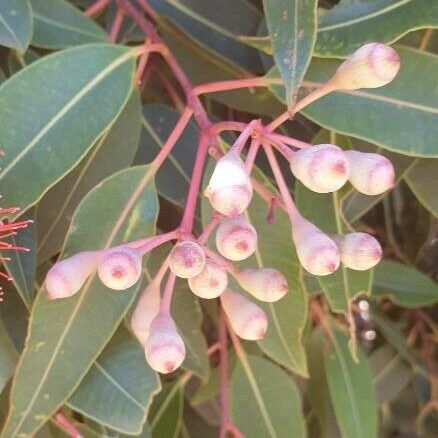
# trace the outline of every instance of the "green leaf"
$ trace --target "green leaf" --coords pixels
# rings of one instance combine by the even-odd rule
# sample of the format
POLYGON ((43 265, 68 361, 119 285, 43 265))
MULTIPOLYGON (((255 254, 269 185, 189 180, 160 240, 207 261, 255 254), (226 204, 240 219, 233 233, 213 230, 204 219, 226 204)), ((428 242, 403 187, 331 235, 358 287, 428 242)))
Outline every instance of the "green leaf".
POLYGON ((149 420, 151 435, 154 438, 176 438, 181 426, 183 411, 183 403, 184 399, 183 395, 184 383, 181 377, 179 380, 173 383, 168 383, 163 386, 163 390, 155 397, 151 407, 148 422, 149 420))
MULTIPOLYGON (((13 277, 13 281, 19 294, 28 309, 30 307, 35 294, 34 286, 36 271, 36 242, 37 238, 36 233, 36 224, 30 224, 27 228, 20 230, 16 236, 12 236, 7 240, 15 246, 27 248, 29 252, 11 251, 3 254, 11 259, 3 261, 5 267, 9 274, 13 277)), ((35 216, 34 211, 30 211, 22 216, 17 220, 33 220, 35 216)))
POLYGON ((299 392, 292 378, 278 367, 266 359, 243 353, 232 375, 230 383, 230 395, 231 415, 234 423, 244 435, 249 437, 298 438, 306 436, 305 428, 299 392))
POLYGON ((13 373, 18 357, 16 350, 10 339, 4 326, 2 321, 0 321, 0 393, 2 392, 5 386, 13 373))
POLYGON ((126 329, 120 328, 94 363, 92 367, 68 401, 68 405, 73 409, 119 432, 129 434, 141 434, 153 396, 160 390, 161 385, 157 375, 146 363, 143 350, 140 344, 130 336, 126 329))
POLYGON ((366 358, 362 352, 358 350, 359 363, 354 362, 349 351, 348 338, 343 332, 334 328, 332 342, 325 352, 324 362, 326 370, 326 374, 330 395, 341 434, 343 438, 372 438, 378 436, 378 422, 376 397, 373 386, 372 377, 366 358))
POLYGON ((26 209, 38 200, 50 186, 58 180, 80 160, 94 142, 122 110, 131 92, 132 86, 132 77, 135 65, 135 51, 124 47, 99 44, 92 44, 58 52, 43 58, 13 76, 0 87, 0 135, 5 155, 0 173, 0 181, 5 204, 14 204, 26 209))
MULTIPOLYGON (((156 179, 157 188, 161 196, 182 207, 184 206, 190 182, 194 159, 196 152, 199 139, 199 130, 195 122, 191 121, 186 128, 177 142, 168 159, 158 171, 156 179)), ((142 133, 140 146, 136 158, 136 162, 151 162, 159 152, 179 119, 180 115, 177 111, 161 104, 144 105, 142 121, 142 133)))
POLYGON ((237 67, 241 67, 253 71, 259 71, 261 66, 257 51, 241 42, 238 36, 242 34, 250 34, 254 33, 261 19, 261 11, 245 0, 221 0, 220 7, 215 7, 210 3, 200 0, 151 0, 150 4, 156 12, 169 20, 177 26, 189 37, 201 46, 203 50, 208 50, 218 57, 225 58, 237 67), (234 13, 230 14, 231 9, 234 13))
POLYGON ((32 45, 50 49, 60 49, 76 45, 98 42, 105 42, 107 36, 103 29, 85 15, 70 3, 64 0, 31 0, 34 29, 32 40, 32 45))
POLYGON ((30 42, 32 35, 32 13, 30 4, 28 0, 9 0, 0 2, 0 45, 19 50, 21 52, 25 52, 30 42))
POLYGON ((438 217, 438 198, 436 195, 436 187, 438 187, 438 160, 432 159, 421 159, 416 162, 405 175, 405 180, 417 198, 427 210, 436 217, 438 217))
POLYGON ((284 83, 286 91, 286 99, 288 107, 291 109, 295 101, 299 86, 310 62, 316 38, 316 14, 317 0, 263 0, 266 20, 273 48, 273 56, 284 83))
POLYGON ((411 30, 433 27, 438 27, 438 3, 421 0, 381 0, 369 1, 341 0, 337 5, 321 14, 318 29, 318 37, 315 50, 319 56, 328 57, 346 57, 361 45, 371 41, 377 41, 385 43, 390 43, 398 39, 411 30))
MULTIPOLYGON (((186 347, 186 357, 182 365, 187 370, 197 375, 204 381, 208 380, 210 368, 207 352, 207 344, 201 329, 202 321, 203 316, 198 298, 190 291, 186 280, 177 279, 173 296, 171 312, 176 324, 185 343, 186 347)), ((149 280, 155 275, 170 250, 169 245, 164 245, 160 248, 155 250, 149 261, 147 269, 147 275, 149 280)))
MULTIPOLYGON (((342 234, 349 231, 344 221, 340 211, 339 196, 338 192, 322 194, 311 191, 297 181, 295 188, 295 197, 298 208, 303 216, 325 232, 329 234, 342 234)), ((360 293, 370 294, 372 279, 372 270, 364 271, 356 271, 348 268, 341 264, 337 271, 330 275, 319 277, 317 279, 328 299, 330 307, 333 311, 348 314, 349 310, 349 301, 360 293)))
POLYGON ((49 190, 39 202, 37 208, 37 224, 39 237, 38 246, 38 256, 40 260, 45 260, 59 252, 65 237, 73 212, 86 193, 106 177, 121 169, 130 165, 134 157, 139 143, 141 124, 141 106, 139 93, 135 91, 131 96, 122 112, 113 123, 96 142, 90 151, 77 167, 49 190))
MULTIPOLYGON (((324 97, 303 110, 304 115, 323 127, 371 142, 386 149, 406 155, 430 157, 438 156, 435 144, 438 133, 437 114, 438 90, 435 86, 434 80, 438 65, 438 56, 398 45, 396 49, 401 59, 401 66, 399 74, 391 84, 381 88, 337 92, 324 97)), ((312 89, 327 81, 339 65, 338 61, 330 59, 314 59, 309 68, 303 86, 312 89)), ((278 86, 271 87, 279 97, 284 100, 284 90, 278 86)), ((273 69, 269 76, 279 76, 273 69)))
MULTIPOLYGON (((40 291, 32 310, 31 321, 25 350, 22 355, 16 372, 11 395, 11 407, 8 419, 2 432, 2 437, 32 435, 73 392, 116 329, 133 300, 139 285, 135 285, 122 293, 117 293, 107 288, 93 275, 75 296, 48 302, 44 286, 40 291)), ((84 198, 74 215, 63 253, 63 258, 84 250, 92 250, 109 247, 123 242, 154 234, 158 206, 152 172, 147 166, 139 166, 122 171, 103 181, 84 198)))
POLYGON ((387 345, 384 345, 374 351, 369 358, 370 364, 374 377, 373 382, 379 404, 381 404, 389 402, 397 396, 400 392, 410 381, 412 373, 408 366, 404 362, 402 358, 397 354, 391 346, 387 345))
POLYGON ((400 306, 411 308, 430 306, 438 301, 438 284, 427 276, 416 269, 391 260, 384 260, 375 268, 375 274, 372 295, 380 298, 387 297, 400 306))

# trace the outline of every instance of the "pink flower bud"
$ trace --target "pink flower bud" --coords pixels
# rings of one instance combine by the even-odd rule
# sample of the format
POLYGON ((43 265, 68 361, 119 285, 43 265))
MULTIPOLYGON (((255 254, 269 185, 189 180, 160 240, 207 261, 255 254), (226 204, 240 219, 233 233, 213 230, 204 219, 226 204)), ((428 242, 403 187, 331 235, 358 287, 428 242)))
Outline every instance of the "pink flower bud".
POLYGON ((143 291, 137 303, 131 318, 131 327, 134 334, 142 345, 146 343, 149 333, 150 326, 153 320, 159 311, 161 299, 160 292, 160 288, 158 283, 153 281, 143 291))
POLYGON ((288 291, 288 286, 286 278, 277 270, 269 268, 254 269, 248 268, 237 273, 236 278, 242 288, 261 301, 268 302, 274 302, 280 300, 288 291))
POLYGON ((104 252, 99 261, 98 268, 98 274, 100 279, 104 285, 111 289, 118 290, 124 290, 134 285, 140 278, 142 270, 142 259, 137 251, 128 247, 117 247, 104 252))
POLYGON ((218 160, 205 194, 209 199, 214 209, 225 216, 236 216, 242 213, 247 207, 251 201, 253 189, 250 178, 246 169, 244 163, 238 154, 233 150, 228 153, 218 160))
POLYGON ((338 269, 340 262, 340 254, 335 242, 318 228, 314 225, 302 217, 294 219, 292 226, 292 236, 300 263, 311 274, 320 276, 329 275, 338 269))
POLYGON ((267 316, 261 308, 247 299, 243 296, 228 289, 220 296, 222 306, 234 331, 240 338, 248 340, 257 340, 261 339, 265 336, 268 326, 267 316))
POLYGON ((47 291, 47 295, 49 299, 65 298, 73 295, 79 291, 85 281, 92 273, 96 271, 98 261, 101 251, 87 251, 78 253, 54 264, 47 274, 45 281, 47 291))
POLYGON ((226 270, 213 261, 208 259, 203 269, 199 275, 188 279, 188 283, 190 288, 194 294, 202 298, 209 299, 215 298, 222 294, 226 288, 228 283, 228 279, 226 270))
POLYGON ((392 81, 398 73, 400 66, 400 58, 396 51, 389 46, 379 43, 370 43, 364 45, 355 51, 352 56, 341 64, 330 82, 335 83, 338 89, 353 90, 363 88, 377 88, 385 85, 392 81))
POLYGON ((153 319, 150 327, 149 334, 145 347, 145 356, 148 363, 155 371, 165 374, 172 372, 182 364, 186 354, 184 341, 178 332, 177 328, 172 318, 166 314, 160 313, 153 319))
POLYGON ((343 264, 350 269, 359 270, 367 270, 378 264, 382 256, 382 249, 378 241, 372 236, 366 233, 359 232, 355 232, 340 236, 339 236, 337 241, 339 248, 343 264))
POLYGON ((190 278, 199 275, 204 268, 206 261, 205 252, 199 244, 193 241, 183 241, 175 245, 169 255, 169 266, 172 272, 177 276, 183 278, 190 278))
POLYGON ((227 218, 221 221, 217 229, 216 238, 216 246, 220 254, 229 260, 238 261, 244 260, 253 254, 257 247, 257 233, 254 227, 244 218, 240 216, 236 218, 227 218))
POLYGON ((367 195, 378 195, 392 188, 395 182, 395 172, 392 163, 385 157, 381 155, 373 153, 366 153, 350 150, 346 152, 350 165, 350 173, 349 180, 356 190, 367 195))
POLYGON ((291 158, 290 165, 292 171, 295 177, 299 180, 310 190, 320 193, 325 193, 337 191, 345 184, 348 178, 349 170, 349 163, 342 149, 332 144, 322 144, 311 147, 304 148, 294 153, 291 158))

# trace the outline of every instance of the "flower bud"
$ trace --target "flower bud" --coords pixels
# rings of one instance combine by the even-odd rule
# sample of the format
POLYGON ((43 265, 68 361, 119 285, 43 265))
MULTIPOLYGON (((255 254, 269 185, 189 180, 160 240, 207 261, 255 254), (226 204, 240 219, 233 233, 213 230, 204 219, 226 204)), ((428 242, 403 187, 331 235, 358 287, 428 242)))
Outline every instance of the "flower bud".
POLYGON ((366 233, 359 232, 355 232, 338 237, 337 241, 339 248, 343 264, 350 269, 359 270, 367 270, 375 266, 381 260, 382 254, 382 249, 378 241, 372 236, 366 233))
POLYGON ((70 297, 79 291, 85 281, 96 269, 101 251, 87 251, 78 253, 70 257, 56 263, 52 267, 48 272, 45 281, 48 299, 54 299, 70 297))
POLYGON ((190 278, 199 275, 204 268, 206 261, 205 252, 199 244, 193 241, 183 241, 175 245, 169 255, 169 266, 172 272, 177 276, 183 278, 190 278))
POLYGON ((257 247, 257 233, 254 227, 244 218, 240 216, 236 218, 226 218, 218 226, 216 234, 216 246, 220 254, 229 260, 238 261, 244 260, 253 254, 257 247))
POLYGON ((204 268, 199 275, 188 279, 188 283, 190 288, 194 294, 202 298, 209 299, 215 298, 222 294, 226 288, 228 283, 227 271, 212 260, 207 260, 204 268))
POLYGON ((261 301, 268 302, 274 302, 280 300, 288 291, 288 286, 286 278, 277 270, 269 268, 264 268, 256 269, 248 268, 236 273, 236 279, 242 288, 261 301))
POLYGON ((349 170, 349 164, 346 156, 340 147, 330 144, 322 144, 301 149, 293 154, 290 163, 291 170, 295 177, 303 183, 310 190, 320 193, 325 193, 337 191, 345 184, 348 178, 349 170))
POLYGON ((241 158, 235 151, 232 150, 219 159, 212 175, 205 193, 209 200, 215 210, 224 215, 233 217, 242 213, 247 207, 251 201, 253 189, 249 175, 241 158))
POLYGON ((314 225, 302 217, 294 219, 292 226, 292 236, 300 263, 311 274, 320 276, 329 275, 338 269, 340 262, 340 254, 335 242, 328 236, 314 225))
POLYGON ((350 165, 350 174, 349 179, 354 188, 360 192, 367 195, 378 195, 392 188, 395 182, 395 172, 392 163, 385 157, 381 155, 373 153, 366 153, 350 150, 346 152, 350 165))
POLYGON ((100 279, 105 286, 114 290, 124 290, 134 285, 140 278, 142 270, 142 258, 136 250, 128 247, 117 247, 104 252, 99 261, 98 268, 98 274, 100 279))
POLYGON ((143 291, 137 303, 131 318, 131 327, 134 334, 142 345, 146 343, 149 333, 150 326, 153 320, 159 311, 161 299, 159 283, 152 281, 143 291))
POLYGON ((248 340, 258 340, 263 338, 266 333, 268 326, 267 316, 261 308, 247 299, 243 296, 228 289, 220 297, 222 306, 234 331, 240 338, 248 340))
POLYGON ((172 318, 166 314, 159 313, 152 321, 149 331, 149 335, 145 347, 145 356, 148 363, 155 371, 165 374, 173 371, 179 367, 185 358, 185 345, 172 318))
POLYGON ((400 66, 400 58, 396 51, 389 46, 379 43, 367 43, 355 51, 350 58, 343 62, 338 68, 330 82, 334 83, 338 89, 349 90, 354 90, 362 88, 377 88, 385 85, 392 81, 398 73, 400 66))

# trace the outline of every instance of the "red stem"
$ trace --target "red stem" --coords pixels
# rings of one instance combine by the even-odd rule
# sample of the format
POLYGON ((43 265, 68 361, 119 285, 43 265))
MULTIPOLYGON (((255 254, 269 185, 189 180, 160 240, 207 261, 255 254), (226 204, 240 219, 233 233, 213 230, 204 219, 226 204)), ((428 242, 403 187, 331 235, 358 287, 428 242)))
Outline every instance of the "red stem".
POLYGON ((193 92, 197 95, 224 91, 228 91, 242 88, 257 87, 266 87, 272 84, 280 84, 282 83, 281 79, 272 79, 264 77, 254 77, 256 78, 240 79, 234 80, 220 81, 198 85, 199 86, 194 87, 193 92))
POLYGON ((53 417, 53 421, 72 438, 81 438, 82 436, 80 432, 75 426, 62 412, 58 411, 53 417))
POLYGON ((171 303, 174 290, 175 286, 176 277, 174 273, 170 271, 163 294, 160 306, 160 312, 170 316, 171 303))
POLYGON ((96 2, 87 8, 84 12, 86 16, 90 17, 99 13, 104 9, 105 9, 110 2, 112 0, 97 0, 96 2))
POLYGON ((123 21, 124 15, 125 15, 123 9, 119 7, 120 8, 117 8, 116 14, 111 27, 110 31, 109 38, 108 37, 110 43, 116 43, 118 37, 120 32, 123 21))
POLYGON ((230 422, 229 403, 228 371, 228 347, 227 332, 224 312, 222 308, 219 311, 219 334, 220 356, 220 395, 221 417, 221 422, 220 437, 225 437, 230 422))

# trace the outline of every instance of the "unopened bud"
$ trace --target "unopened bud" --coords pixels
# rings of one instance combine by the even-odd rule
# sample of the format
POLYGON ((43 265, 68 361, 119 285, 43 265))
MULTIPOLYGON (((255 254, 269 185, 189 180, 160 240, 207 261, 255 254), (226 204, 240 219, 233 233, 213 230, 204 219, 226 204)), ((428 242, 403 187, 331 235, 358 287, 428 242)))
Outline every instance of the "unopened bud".
POLYGON ((221 303, 225 313, 227 316, 231 326, 236 334, 241 338, 247 340, 257 340, 262 339, 265 335, 268 327, 268 323, 266 315, 260 307, 250 301, 240 294, 239 294, 228 289, 220 297, 221 303))
POLYGON ((277 270, 269 268, 262 268, 258 269, 250 268, 241 270, 236 274, 236 278, 242 288, 261 301, 268 302, 274 302, 280 300, 288 291, 288 286, 286 278, 277 270))
POLYGON ((185 357, 185 344, 177 329, 176 325, 171 317, 163 313, 159 313, 152 321, 149 331, 149 335, 145 347, 145 356, 148 363, 155 371, 165 374, 172 372, 181 365, 185 357))
POLYGON ((205 193, 209 200, 215 210, 224 215, 233 217, 242 213, 247 207, 251 200, 253 191, 252 184, 244 163, 238 154, 234 151, 231 151, 219 159, 212 175, 205 193))
POLYGON ((220 254, 229 260, 238 261, 244 260, 253 254, 257 247, 257 233, 255 229, 247 220, 240 216, 236 218, 227 218, 221 221, 217 229, 216 238, 216 246, 220 254))
POLYGON ((204 268, 199 275, 188 279, 188 283, 190 288, 194 294, 202 298, 209 299, 215 298, 222 294, 226 288, 228 283, 227 271, 212 260, 207 260, 204 268))
POLYGON ((190 278, 200 274, 204 268, 206 261, 205 253, 202 247, 197 243, 193 241, 183 241, 176 244, 173 248, 169 255, 169 266, 172 272, 177 276, 183 278, 190 278))
POLYGON ((367 195, 378 195, 392 188, 395 182, 395 173, 393 165, 387 158, 382 155, 371 153, 366 153, 350 150, 346 152, 350 165, 350 174, 349 179, 354 188, 360 192, 367 195))
POLYGON ((88 251, 78 253, 54 264, 52 268, 48 272, 45 281, 48 299, 54 299, 70 297, 79 291, 85 281, 92 273, 96 271, 100 253, 100 251, 88 251))
POLYGON ((104 252, 99 261, 98 268, 98 275, 103 284, 109 288, 115 290, 124 290, 134 285, 140 278, 142 270, 142 258, 136 250, 128 247, 117 247, 104 252))
POLYGON ((359 232, 355 232, 338 237, 337 240, 343 264, 347 267, 354 270, 367 270, 378 264, 382 256, 382 249, 378 241, 372 236, 366 233, 359 232))
POLYGON ((325 193, 337 191, 345 184, 348 178, 349 170, 349 163, 342 149, 332 144, 322 144, 305 148, 294 153, 291 158, 290 165, 292 171, 295 177, 299 180, 310 190, 320 193, 325 193))
POLYGON ((152 281, 144 290, 141 294, 131 318, 131 327, 134 334, 142 345, 146 343, 149 333, 150 326, 153 320, 159 311, 161 299, 160 292, 160 288, 158 282, 152 281))
POLYGON ((393 80, 399 71, 400 65, 400 58, 396 51, 389 46, 384 44, 374 42, 366 44, 355 51, 352 56, 341 64, 330 82, 335 84, 338 89, 349 90, 354 90, 362 88, 376 88, 384 86, 393 80))
POLYGON ((329 275, 338 269, 340 262, 340 254, 335 242, 318 228, 304 218, 300 217, 294 220, 292 228, 292 236, 300 263, 308 272, 314 275, 321 276, 329 275))

